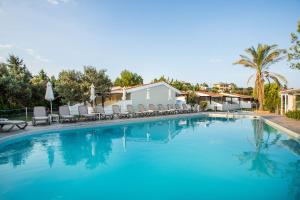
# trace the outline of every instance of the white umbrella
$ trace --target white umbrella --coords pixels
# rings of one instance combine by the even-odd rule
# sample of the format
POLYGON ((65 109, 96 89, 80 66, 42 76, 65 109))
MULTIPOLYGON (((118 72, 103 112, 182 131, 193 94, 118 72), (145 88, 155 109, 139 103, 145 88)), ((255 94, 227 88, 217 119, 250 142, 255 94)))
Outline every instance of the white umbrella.
POLYGON ((54 96, 51 82, 48 82, 47 85, 45 97, 46 100, 50 101, 51 115, 52 113, 52 101, 54 100, 54 96))
POLYGON ((93 84, 90 86, 90 91, 91 95, 90 93, 90 99, 93 103, 93 107, 95 104, 95 99, 96 97, 95 92, 95 88, 93 84))
POLYGON ((126 91, 124 86, 123 89, 123 93, 122 100, 125 101, 126 99, 126 91))
POLYGON ((146 100, 150 100, 150 90, 151 89, 147 88, 146 96, 146 100))
POLYGON ((125 104, 126 98, 126 92, 125 87, 123 87, 123 91, 121 92, 123 92, 122 99, 122 109, 125 110, 126 108, 126 104, 125 106, 126 102, 125 104))
POLYGON ((172 93, 170 88, 168 91, 168 99, 169 101, 172 100, 172 93))

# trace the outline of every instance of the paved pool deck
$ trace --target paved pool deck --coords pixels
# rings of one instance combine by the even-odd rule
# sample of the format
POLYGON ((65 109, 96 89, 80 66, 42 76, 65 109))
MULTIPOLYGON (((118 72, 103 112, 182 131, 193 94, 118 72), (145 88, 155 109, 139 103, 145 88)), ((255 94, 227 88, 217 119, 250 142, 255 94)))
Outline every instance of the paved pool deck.
POLYGON ((275 127, 295 137, 300 138, 300 121, 290 119, 284 116, 275 115, 267 114, 263 115, 259 115, 255 113, 249 112, 232 113, 220 112, 202 112, 198 113, 182 114, 174 115, 158 116, 139 118, 120 119, 108 120, 86 121, 81 121, 74 123, 54 123, 50 125, 44 125, 32 126, 31 121, 25 130, 19 130, 15 129, 10 132, 0 132, 0 142, 28 135, 35 134, 42 131, 58 131, 62 129, 71 129, 89 127, 105 125, 123 124, 144 121, 158 120, 179 118, 193 116, 198 116, 223 117, 232 117, 236 118, 247 117, 260 117, 266 120, 266 122, 275 127))
MULTIPOLYGON (((279 128, 280 130, 280 127, 276 127, 277 126, 275 125, 279 126, 283 127, 283 128, 288 130, 297 134, 296 137, 300 137, 300 120, 290 119, 292 118, 287 118, 286 116, 273 114, 259 114, 259 116, 266 120, 271 122, 272 123, 274 124, 270 124, 274 126, 275 126, 275 128, 279 128)), ((285 129, 284 131, 286 131, 285 129)))

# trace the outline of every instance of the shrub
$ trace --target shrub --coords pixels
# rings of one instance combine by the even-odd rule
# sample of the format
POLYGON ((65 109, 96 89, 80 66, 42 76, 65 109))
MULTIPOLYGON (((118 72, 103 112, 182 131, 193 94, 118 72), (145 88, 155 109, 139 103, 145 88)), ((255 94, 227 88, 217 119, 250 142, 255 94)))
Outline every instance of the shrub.
POLYGON ((196 103, 196 97, 197 97, 195 92, 193 91, 192 91, 188 93, 187 102, 188 104, 195 105, 196 103))
POLYGON ((264 89, 265 94, 264 101, 264 109, 269 111, 273 113, 277 110, 280 103, 280 99, 279 94, 280 88, 276 83, 273 83, 269 84, 265 84, 264 89))
POLYGON ((298 120, 300 120, 300 110, 296 110, 298 111, 288 111, 286 114, 286 115, 288 118, 292 118, 298 120))
POLYGON ((201 101, 199 104, 202 111, 203 111, 207 108, 208 104, 206 101, 201 101))

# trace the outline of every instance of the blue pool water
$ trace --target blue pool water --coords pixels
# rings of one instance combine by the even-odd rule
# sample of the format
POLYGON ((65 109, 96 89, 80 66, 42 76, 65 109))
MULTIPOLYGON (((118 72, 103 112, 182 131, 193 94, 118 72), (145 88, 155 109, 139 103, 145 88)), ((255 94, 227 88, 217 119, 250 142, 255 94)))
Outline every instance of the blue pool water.
POLYGON ((261 199, 300 199, 300 145, 297 141, 256 119, 218 119, 199 117, 175 119, 112 126, 67 130, 28 137, 5 144, 0 145, 0 199, 137 199, 261 199))

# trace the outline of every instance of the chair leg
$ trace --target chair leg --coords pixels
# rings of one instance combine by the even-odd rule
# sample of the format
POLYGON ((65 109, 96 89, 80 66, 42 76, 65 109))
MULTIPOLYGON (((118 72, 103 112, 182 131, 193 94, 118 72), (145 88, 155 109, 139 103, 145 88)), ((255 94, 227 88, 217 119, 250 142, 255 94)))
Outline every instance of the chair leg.
POLYGON ((20 129, 25 129, 27 127, 28 123, 27 122, 23 125, 25 126, 22 126, 18 124, 15 125, 20 129))

